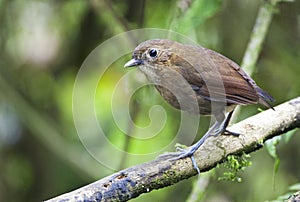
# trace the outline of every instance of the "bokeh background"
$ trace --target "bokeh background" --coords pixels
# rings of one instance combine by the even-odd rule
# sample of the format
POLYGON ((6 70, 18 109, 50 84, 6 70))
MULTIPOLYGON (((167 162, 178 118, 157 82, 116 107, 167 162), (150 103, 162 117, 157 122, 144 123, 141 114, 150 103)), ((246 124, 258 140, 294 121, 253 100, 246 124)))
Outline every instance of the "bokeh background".
MULTIPOLYGON (((0 0, 0 7, 0 188, 0 201, 41 201, 75 189, 122 169, 141 162, 123 155, 116 170, 109 169, 91 157, 80 141, 74 125, 72 111, 72 92, 76 75, 85 59, 97 46, 111 37, 129 30, 141 28, 158 28, 169 29, 183 34, 193 39, 203 46, 219 52, 240 64, 252 31, 259 7, 265 1, 255 0, 240 1, 236 0, 173 0, 169 1, 129 0, 120 1, 98 0, 45 1, 29 0, 0 0)), ((275 159, 270 156, 265 148, 251 154, 252 165, 239 174, 243 182, 218 181, 224 170, 221 166, 205 176, 203 201, 260 201, 273 200, 289 191, 289 186, 299 183, 300 177, 300 164, 299 131, 293 131, 293 135, 289 134, 287 138, 282 138, 277 147, 277 153, 280 160, 278 172, 274 173, 275 159)), ((257 83, 276 98, 275 105, 296 97, 300 95, 300 1, 295 0, 278 4, 258 61, 252 76, 257 83)), ((158 104, 164 106, 167 117, 165 128, 161 131, 162 137, 150 142, 135 140, 126 135, 136 133, 129 126, 127 132, 121 131, 113 121, 111 111, 107 110, 100 115, 105 127, 104 129, 108 139, 121 150, 138 154, 162 147, 173 138, 180 122, 180 113, 167 105, 152 87, 144 87, 136 92, 132 98, 130 107, 131 117, 138 126, 145 127, 150 121, 148 114, 152 106, 158 104)), ((114 87, 120 78, 129 71, 123 68, 124 63, 131 57, 129 53, 118 60, 108 68, 101 82, 102 88, 95 93, 96 113, 100 113, 102 109, 110 109, 110 100, 114 87)), ((131 201, 184 201, 188 198, 196 177, 181 182, 173 186, 143 195, 131 201)), ((248 106, 242 108, 238 118, 240 120, 258 112, 258 106, 248 106)), ((202 118, 197 139, 207 130, 210 118, 202 118)), ((138 72, 127 83, 134 83, 136 79, 143 79, 138 72)), ((118 160, 107 153, 107 159, 113 161, 118 160)), ((105 152, 105 145, 101 145, 101 149, 105 152)), ((118 102, 122 106, 122 97, 118 102)))

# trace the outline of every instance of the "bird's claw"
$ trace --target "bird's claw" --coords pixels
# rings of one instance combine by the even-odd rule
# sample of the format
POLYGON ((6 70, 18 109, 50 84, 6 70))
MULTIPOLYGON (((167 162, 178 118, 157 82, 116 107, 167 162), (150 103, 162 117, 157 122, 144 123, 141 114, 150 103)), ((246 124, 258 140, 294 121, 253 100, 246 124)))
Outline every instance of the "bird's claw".
POLYGON ((181 159, 183 159, 189 157, 191 159, 194 169, 198 172, 196 173, 200 174, 200 170, 195 160, 194 153, 196 151, 193 147, 188 149, 188 150, 181 148, 177 147, 176 150, 180 152, 171 152, 163 154, 158 156, 158 159, 165 159, 171 161, 175 161, 181 159))
POLYGON ((230 131, 226 129, 223 134, 226 135, 231 135, 237 137, 241 135, 240 133, 230 131))

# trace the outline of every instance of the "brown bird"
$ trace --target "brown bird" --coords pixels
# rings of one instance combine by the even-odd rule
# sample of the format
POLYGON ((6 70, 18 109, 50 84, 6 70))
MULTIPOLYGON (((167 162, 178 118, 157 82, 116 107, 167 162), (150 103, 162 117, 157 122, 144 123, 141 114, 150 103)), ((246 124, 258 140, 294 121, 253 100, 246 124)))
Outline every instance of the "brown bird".
POLYGON ((175 108, 193 113, 204 115, 213 115, 216 121, 199 141, 193 145, 186 151, 182 151, 175 159, 190 157, 194 167, 198 173, 201 173, 194 159, 194 153, 204 142, 209 136, 215 136, 226 133, 235 135, 239 134, 225 130, 228 124, 234 109, 238 105, 243 105, 259 103, 269 108, 274 108, 267 102, 274 101, 273 97, 259 87, 251 77, 246 74, 235 62, 216 52, 199 46, 187 45, 166 39, 154 39, 143 42, 136 47, 133 53, 132 59, 125 64, 124 67, 130 67, 135 66, 146 75, 147 79, 154 84, 156 88, 164 99, 175 108))

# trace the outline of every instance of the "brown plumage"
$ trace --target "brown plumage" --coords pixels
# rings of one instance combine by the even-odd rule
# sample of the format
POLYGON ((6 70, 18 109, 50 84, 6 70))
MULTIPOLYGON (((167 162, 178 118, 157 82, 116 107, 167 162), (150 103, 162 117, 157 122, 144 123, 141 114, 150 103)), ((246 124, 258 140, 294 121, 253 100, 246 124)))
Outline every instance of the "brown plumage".
MULTIPOLYGON (((165 39, 155 39, 143 42, 136 47, 133 53, 132 60, 126 63, 125 67, 136 66, 145 74, 149 81, 154 83, 155 87, 166 101, 176 108, 193 113, 199 113, 203 115, 212 115, 216 117, 216 122, 202 138, 186 152, 182 153, 178 158, 191 157, 207 137, 225 132, 230 118, 236 105, 243 105, 259 103, 269 108, 272 108, 268 102, 274 100, 269 94, 256 85, 255 81, 248 76, 235 62, 216 52, 199 46, 187 45, 165 39), (226 112, 230 112, 228 116, 224 117, 226 112)), ((194 160, 193 161, 194 167, 200 172, 194 160)))

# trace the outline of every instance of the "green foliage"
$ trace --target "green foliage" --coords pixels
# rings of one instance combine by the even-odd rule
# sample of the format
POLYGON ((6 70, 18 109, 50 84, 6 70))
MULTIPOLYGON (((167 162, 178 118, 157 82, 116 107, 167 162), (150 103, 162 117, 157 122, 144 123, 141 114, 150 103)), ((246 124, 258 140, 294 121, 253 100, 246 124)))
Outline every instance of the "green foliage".
POLYGON ((280 160, 278 156, 276 151, 276 147, 279 143, 281 139, 281 138, 282 137, 278 136, 273 138, 272 139, 265 142, 265 145, 267 150, 271 157, 273 157, 275 161, 274 166, 274 175, 278 172, 279 164, 280 164, 280 160))
POLYGON ((228 169, 229 171, 223 173, 223 176, 218 178, 218 180, 224 180, 231 181, 242 182, 242 178, 238 176, 239 171, 243 171, 247 168, 245 167, 251 166, 252 162, 247 159, 250 158, 250 155, 245 153, 241 155, 229 155, 227 158, 226 162, 224 163, 224 167, 228 169))
POLYGON ((288 187, 288 191, 285 193, 279 196, 274 200, 269 201, 272 202, 277 202, 286 201, 292 197, 292 196, 296 194, 298 195, 300 194, 299 189, 300 191, 300 183, 298 183, 293 185, 292 185, 288 187))
POLYGON ((273 188, 275 188, 275 177, 278 171, 280 163, 280 159, 277 153, 277 147, 280 142, 283 142, 288 143, 292 136, 295 134, 296 130, 297 129, 295 129, 288 132, 284 135, 280 136, 277 136, 265 142, 265 146, 269 154, 273 159, 274 157, 274 161, 273 178, 273 188))
POLYGON ((206 20, 216 14, 220 7, 222 2, 222 0, 212 0, 208 1, 204 0, 195 0, 197 1, 192 1, 190 8, 182 13, 181 16, 179 13, 179 18, 175 19, 174 20, 171 28, 183 34, 188 34, 196 28, 203 24, 206 20))

